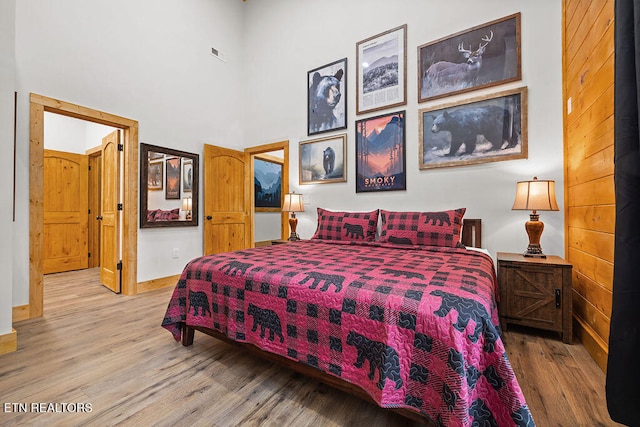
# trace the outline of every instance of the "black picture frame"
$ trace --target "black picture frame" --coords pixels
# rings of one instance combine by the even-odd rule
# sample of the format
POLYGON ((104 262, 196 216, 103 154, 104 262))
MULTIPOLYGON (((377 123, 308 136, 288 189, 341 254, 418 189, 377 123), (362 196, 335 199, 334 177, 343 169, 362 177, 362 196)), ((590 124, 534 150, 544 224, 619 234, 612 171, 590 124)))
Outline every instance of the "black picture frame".
POLYGON ((343 58, 307 72, 307 92, 308 96, 307 111, 307 132, 309 136, 347 128, 347 58, 343 58))
POLYGON ((406 152, 405 111, 398 111, 356 121, 356 192, 368 192, 406 190, 406 152))
POLYGON ((503 84, 509 82, 521 80, 521 67, 520 12, 462 31, 437 40, 418 46, 418 103, 462 93, 503 84))
POLYGON ((527 88, 523 87, 461 101, 438 105, 419 110, 419 169, 426 169, 457 166, 464 166, 492 162, 528 158, 527 117, 527 88))

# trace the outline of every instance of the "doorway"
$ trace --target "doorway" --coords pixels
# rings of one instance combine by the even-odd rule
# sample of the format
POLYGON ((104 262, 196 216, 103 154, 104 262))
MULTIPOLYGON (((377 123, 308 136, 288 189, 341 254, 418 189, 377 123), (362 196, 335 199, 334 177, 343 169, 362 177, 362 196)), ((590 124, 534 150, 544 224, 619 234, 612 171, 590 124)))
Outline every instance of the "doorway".
MULTIPOLYGON (((255 179, 254 162, 256 158, 270 154, 277 153, 277 157, 281 157, 282 161, 282 193, 283 195, 289 192, 289 140, 274 143, 252 147, 250 147, 244 150, 249 157, 250 167, 251 172, 249 182, 251 202, 255 199, 255 187, 253 184, 255 179)), ((285 239, 289 236, 288 212, 281 212, 279 224, 280 234, 279 239, 285 239)), ((252 229, 253 233, 252 240, 255 244, 256 239, 256 213, 254 208, 252 217, 253 225, 252 229)))
POLYGON ((109 126, 121 129, 123 134, 123 152, 124 156, 123 173, 123 196, 122 259, 121 273, 122 294, 133 295, 137 293, 137 255, 138 181, 137 167, 138 159, 138 122, 112 114, 31 93, 30 98, 30 234, 29 297, 29 318, 43 316, 43 217, 44 181, 43 171, 44 161, 44 115, 45 111, 109 126))

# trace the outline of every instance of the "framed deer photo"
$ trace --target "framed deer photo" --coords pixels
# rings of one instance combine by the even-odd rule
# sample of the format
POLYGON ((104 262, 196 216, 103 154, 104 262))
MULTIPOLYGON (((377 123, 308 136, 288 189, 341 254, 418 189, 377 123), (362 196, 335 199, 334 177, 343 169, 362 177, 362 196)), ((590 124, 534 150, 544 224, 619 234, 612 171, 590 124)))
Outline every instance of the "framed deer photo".
POLYGON ((520 12, 506 17, 468 29, 418 47, 418 102, 422 102, 514 81, 521 80, 520 12))

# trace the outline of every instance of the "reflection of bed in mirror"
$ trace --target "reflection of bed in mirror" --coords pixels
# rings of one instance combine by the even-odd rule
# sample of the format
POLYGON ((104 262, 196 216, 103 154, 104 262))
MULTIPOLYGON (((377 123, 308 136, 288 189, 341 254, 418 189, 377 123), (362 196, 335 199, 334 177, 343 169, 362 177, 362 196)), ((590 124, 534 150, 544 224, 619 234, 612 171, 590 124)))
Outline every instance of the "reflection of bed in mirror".
POLYGON ((199 155, 173 149, 142 143, 140 155, 140 228, 163 227, 198 226, 198 175, 199 155))

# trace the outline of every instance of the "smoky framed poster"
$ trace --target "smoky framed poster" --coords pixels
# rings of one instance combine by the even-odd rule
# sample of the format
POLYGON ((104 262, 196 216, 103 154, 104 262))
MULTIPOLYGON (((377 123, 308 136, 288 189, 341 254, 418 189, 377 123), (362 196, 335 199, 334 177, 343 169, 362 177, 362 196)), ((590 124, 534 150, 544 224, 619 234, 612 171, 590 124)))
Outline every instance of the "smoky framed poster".
POLYGON ((405 117, 405 111, 399 111, 356 121, 356 192, 368 192, 402 190, 406 190, 405 117))

